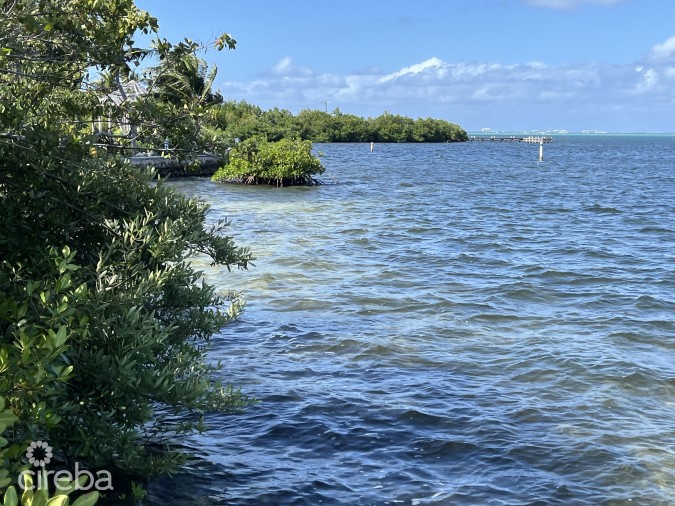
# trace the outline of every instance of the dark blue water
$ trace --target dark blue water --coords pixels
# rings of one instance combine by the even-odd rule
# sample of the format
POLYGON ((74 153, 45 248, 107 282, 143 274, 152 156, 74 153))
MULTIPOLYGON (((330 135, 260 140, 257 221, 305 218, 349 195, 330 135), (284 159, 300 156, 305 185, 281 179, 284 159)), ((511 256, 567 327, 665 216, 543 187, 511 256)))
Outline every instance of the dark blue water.
POLYGON ((675 503, 675 136, 561 136, 545 148, 545 161, 538 162, 539 145, 501 144, 375 145, 317 145, 327 169, 324 180, 335 184, 311 188, 238 187, 197 180, 177 181, 177 188, 212 204, 212 219, 229 218, 238 244, 250 246, 258 258, 254 270, 235 273, 205 269, 208 279, 223 291, 242 290, 249 301, 243 317, 214 339, 211 357, 224 363, 222 378, 262 401, 239 416, 208 416, 212 431, 184 442, 197 455, 178 476, 152 484, 150 502, 168 504, 294 504, 663 505, 675 503))

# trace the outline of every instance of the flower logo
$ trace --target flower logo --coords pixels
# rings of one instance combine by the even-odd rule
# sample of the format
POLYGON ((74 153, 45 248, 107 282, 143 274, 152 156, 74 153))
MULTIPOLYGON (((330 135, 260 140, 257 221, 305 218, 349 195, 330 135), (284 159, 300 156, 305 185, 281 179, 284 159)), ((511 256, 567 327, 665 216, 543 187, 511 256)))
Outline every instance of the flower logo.
POLYGON ((32 464, 36 467, 40 467, 44 466, 50 462, 53 456, 52 449, 47 442, 39 441, 32 441, 30 444, 26 452, 26 456, 31 464, 32 464), (37 449, 37 456, 35 455, 37 449))

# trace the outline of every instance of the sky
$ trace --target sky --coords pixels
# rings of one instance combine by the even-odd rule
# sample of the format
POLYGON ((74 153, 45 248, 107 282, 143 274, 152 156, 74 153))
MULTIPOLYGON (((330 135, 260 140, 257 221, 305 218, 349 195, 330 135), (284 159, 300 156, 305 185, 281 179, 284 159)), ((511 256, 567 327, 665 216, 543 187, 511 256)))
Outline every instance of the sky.
POLYGON ((675 132, 675 0, 343 0, 337 1, 315 0, 243 0, 226 2, 214 0, 135 0, 138 7, 159 18, 160 36, 176 43, 186 37, 208 43, 226 31, 237 40, 236 50, 210 51, 199 56, 219 68, 215 86, 227 100, 244 100, 266 110, 276 107, 296 113, 304 109, 335 110, 372 118, 386 112, 412 117, 433 117, 453 122, 472 132, 488 127, 496 131, 549 130, 629 132, 675 132))

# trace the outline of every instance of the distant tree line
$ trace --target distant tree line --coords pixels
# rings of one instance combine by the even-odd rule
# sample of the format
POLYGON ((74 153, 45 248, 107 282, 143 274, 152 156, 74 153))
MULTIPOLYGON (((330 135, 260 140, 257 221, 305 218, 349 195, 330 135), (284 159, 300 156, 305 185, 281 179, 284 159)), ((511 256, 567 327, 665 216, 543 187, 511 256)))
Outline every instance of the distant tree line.
POLYGON ((375 118, 365 118, 351 114, 346 114, 337 109, 330 113, 322 111, 306 109, 294 116, 289 110, 275 108, 267 111, 244 101, 225 101, 211 108, 213 125, 220 134, 227 138, 244 140, 252 137, 261 136, 272 142, 287 138, 294 138, 316 142, 460 142, 468 139, 466 131, 459 126, 444 120, 428 118, 413 120, 412 118, 386 112, 375 118))

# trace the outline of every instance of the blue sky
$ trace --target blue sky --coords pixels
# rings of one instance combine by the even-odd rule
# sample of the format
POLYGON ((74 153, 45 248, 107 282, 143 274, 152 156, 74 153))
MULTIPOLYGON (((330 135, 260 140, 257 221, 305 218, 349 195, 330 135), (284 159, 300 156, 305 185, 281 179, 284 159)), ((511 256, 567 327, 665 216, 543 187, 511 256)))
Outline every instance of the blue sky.
POLYGON ((599 130, 617 132, 675 132, 675 0, 407 0, 277 1, 137 0, 137 5, 159 19, 160 35, 174 41, 187 37, 206 42, 227 31, 238 41, 236 51, 210 52, 201 56, 218 67, 216 86, 227 99, 244 100, 266 109, 280 107, 296 113, 307 108, 374 116, 386 111, 413 117, 435 117, 458 123, 469 131, 490 128, 497 130, 599 130))

